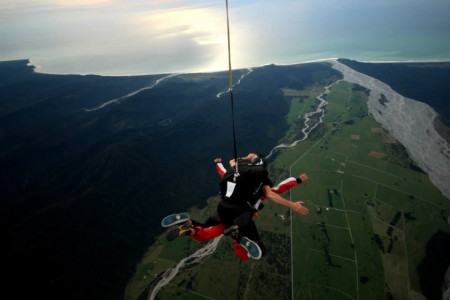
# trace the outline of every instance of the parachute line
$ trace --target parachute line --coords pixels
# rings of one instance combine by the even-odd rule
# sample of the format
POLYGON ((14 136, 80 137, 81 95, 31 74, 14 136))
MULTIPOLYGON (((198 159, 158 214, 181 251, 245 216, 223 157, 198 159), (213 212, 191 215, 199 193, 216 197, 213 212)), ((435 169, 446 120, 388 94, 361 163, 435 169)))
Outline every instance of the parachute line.
POLYGON ((229 23, 229 17, 228 0, 225 0, 226 4, 227 27, 228 47, 228 54, 229 76, 229 88, 231 107, 232 121, 233 137, 233 141, 234 157, 236 164, 235 177, 237 177, 239 173, 238 174, 237 153, 236 132, 235 128, 234 107, 233 86, 232 76, 231 55, 230 29, 229 23))

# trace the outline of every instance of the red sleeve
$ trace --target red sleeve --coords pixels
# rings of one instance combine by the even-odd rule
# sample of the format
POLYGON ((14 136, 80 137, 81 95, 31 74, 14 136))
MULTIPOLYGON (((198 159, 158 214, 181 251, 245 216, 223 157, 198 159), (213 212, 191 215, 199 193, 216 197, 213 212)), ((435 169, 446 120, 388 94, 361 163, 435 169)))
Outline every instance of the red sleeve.
POLYGON ((278 194, 279 194, 283 193, 296 186, 298 183, 295 177, 290 177, 281 182, 276 186, 272 188, 272 192, 273 191, 278 194))
POLYGON ((224 167, 222 163, 216 163, 215 166, 216 164, 216 169, 220 177, 220 178, 224 178, 223 177, 227 170, 224 167))

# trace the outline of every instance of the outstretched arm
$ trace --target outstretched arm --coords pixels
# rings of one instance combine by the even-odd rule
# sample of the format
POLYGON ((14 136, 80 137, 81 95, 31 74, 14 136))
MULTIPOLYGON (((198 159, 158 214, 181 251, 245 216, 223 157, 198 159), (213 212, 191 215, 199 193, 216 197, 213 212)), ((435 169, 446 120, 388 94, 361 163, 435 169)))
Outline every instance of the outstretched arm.
POLYGON ((276 193, 281 194, 292 188, 297 185, 300 184, 305 181, 309 178, 307 174, 305 173, 301 173, 297 178, 291 177, 284 180, 274 187, 271 189, 276 193))
POLYGON ((270 186, 266 185, 263 188, 264 195, 270 200, 274 202, 285 206, 291 209, 296 213, 303 216, 308 215, 309 211, 308 209, 301 204, 305 203, 302 201, 292 202, 282 197, 273 191, 271 190, 270 186))

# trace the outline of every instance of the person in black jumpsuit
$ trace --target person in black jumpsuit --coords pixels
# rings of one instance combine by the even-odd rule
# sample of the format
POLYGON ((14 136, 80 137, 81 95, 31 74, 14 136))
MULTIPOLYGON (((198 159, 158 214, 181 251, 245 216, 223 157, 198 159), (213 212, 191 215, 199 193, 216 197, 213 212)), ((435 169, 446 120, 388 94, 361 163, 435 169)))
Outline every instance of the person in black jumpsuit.
POLYGON ((308 215, 308 209, 302 205, 303 201, 292 202, 282 197, 271 189, 272 183, 265 168, 265 159, 260 155, 251 153, 243 158, 238 160, 237 168, 239 172, 236 172, 236 164, 234 160, 230 161, 231 169, 226 172, 220 184, 221 190, 221 200, 218 205, 217 210, 217 214, 220 220, 228 228, 238 228, 238 234, 237 238, 245 236, 258 244, 263 254, 265 253, 265 247, 259 235, 255 224, 252 218, 255 211, 254 204, 263 196, 272 201, 286 206, 301 215, 308 215))

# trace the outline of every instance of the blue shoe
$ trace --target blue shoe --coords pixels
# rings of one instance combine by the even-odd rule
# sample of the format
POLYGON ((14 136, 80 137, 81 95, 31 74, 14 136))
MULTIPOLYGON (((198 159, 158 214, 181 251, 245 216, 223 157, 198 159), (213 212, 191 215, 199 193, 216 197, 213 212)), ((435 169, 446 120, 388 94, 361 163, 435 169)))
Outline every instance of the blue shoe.
POLYGON ((167 216, 161 221, 161 225, 164 227, 169 227, 173 225, 179 224, 187 221, 188 219, 189 221, 189 213, 177 213, 179 214, 174 214, 167 216))
POLYGON ((246 237, 242 237, 239 243, 248 253, 249 257, 253 258, 254 259, 260 259, 262 255, 262 252, 259 246, 255 242, 251 240, 246 237))

